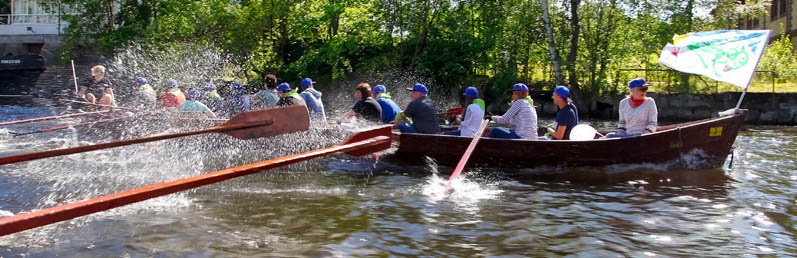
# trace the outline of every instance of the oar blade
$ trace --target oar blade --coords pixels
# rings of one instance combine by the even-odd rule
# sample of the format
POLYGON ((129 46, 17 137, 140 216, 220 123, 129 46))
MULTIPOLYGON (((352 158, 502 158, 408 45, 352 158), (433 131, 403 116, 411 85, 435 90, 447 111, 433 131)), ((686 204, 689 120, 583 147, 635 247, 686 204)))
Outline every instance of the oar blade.
MULTIPOLYGON (((375 137, 382 136, 391 137, 392 126, 386 125, 372 129, 359 132, 349 137, 345 143, 343 144, 347 144, 361 141, 371 139, 375 137)), ((344 152, 350 155, 356 156, 360 156, 389 149, 391 146, 391 141, 385 141, 380 144, 365 148, 344 152)))
POLYGON ((224 132, 224 133, 239 139, 250 139, 273 136, 290 133, 309 130, 310 121, 308 111, 306 107, 301 105, 293 105, 289 106, 244 112, 236 115, 226 122, 225 125, 238 124, 251 124, 262 123, 262 125, 248 128, 237 129, 224 132), (264 123, 268 121, 272 121, 269 123, 264 123))

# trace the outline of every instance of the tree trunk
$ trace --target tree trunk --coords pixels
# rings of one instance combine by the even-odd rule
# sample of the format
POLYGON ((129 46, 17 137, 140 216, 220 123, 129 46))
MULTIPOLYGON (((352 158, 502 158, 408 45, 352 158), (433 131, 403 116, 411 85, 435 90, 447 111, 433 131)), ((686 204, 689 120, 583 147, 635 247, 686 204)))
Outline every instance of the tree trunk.
POLYGON ((419 24, 420 26, 420 32, 419 39, 416 45, 412 60, 416 60, 425 45, 428 32, 428 28, 430 24, 429 17, 430 0, 426 0, 424 3, 423 9, 419 24))
POLYGON ((543 19, 546 31, 546 35, 550 53, 550 58, 554 75, 555 83, 558 85, 564 85, 564 82, 561 70, 561 58, 557 50, 556 50, 553 32, 550 19, 548 8, 548 4, 547 0, 541 0, 542 9, 543 13, 543 19))
POLYGON ((580 100, 584 100, 578 83, 578 78, 576 70, 576 65, 578 50, 578 45, 580 29, 578 12, 578 8, 580 4, 580 0, 570 0, 571 25, 572 31, 569 53, 567 58, 568 78, 570 88, 572 92, 571 96, 579 110, 587 111, 587 113, 583 113, 588 115, 587 104, 580 100))

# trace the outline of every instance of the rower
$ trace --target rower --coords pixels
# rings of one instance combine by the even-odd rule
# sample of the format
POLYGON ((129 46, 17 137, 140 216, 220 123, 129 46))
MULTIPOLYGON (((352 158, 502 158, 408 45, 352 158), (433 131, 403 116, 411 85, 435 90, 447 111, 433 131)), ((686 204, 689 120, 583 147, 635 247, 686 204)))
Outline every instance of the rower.
POLYGON ((466 88, 464 95, 466 99, 465 102, 466 107, 464 113, 462 114, 461 125, 458 130, 443 132, 446 135, 450 135, 472 137, 476 134, 484 117, 485 110, 484 103, 479 97, 479 93, 476 87, 471 86, 471 87, 466 88))
POLYGON ((279 99, 278 94, 276 90, 278 83, 277 77, 273 74, 269 74, 265 76, 264 89, 260 90, 253 97, 253 103, 257 109, 270 108, 276 106, 279 99))
POLYGON ((154 89, 149 85, 147 80, 143 77, 139 77, 135 80, 137 87, 138 85, 138 90, 135 97, 137 103, 135 104, 146 107, 152 107, 156 105, 157 99, 156 93, 154 89))
POLYGON ((166 83, 166 87, 167 91, 160 97, 162 107, 177 107, 184 102, 186 98, 184 94, 180 89, 177 81, 173 79, 169 79, 166 83))
POLYGON ((382 111, 381 118, 382 122, 389 123, 395 119, 397 115, 401 112, 400 107, 392 100, 390 95, 387 91, 385 85, 378 85, 373 88, 373 94, 380 105, 382 111))
POLYGON ((554 103, 559 109, 556 114, 554 125, 555 130, 550 128, 546 129, 553 139, 562 140, 569 140, 570 131, 578 124, 578 112, 576 107, 570 97, 570 90, 564 86, 556 86, 553 92, 552 96, 554 103))
POLYGON ((220 111, 223 100, 223 98, 218 94, 216 85, 211 82, 205 82, 203 89, 203 95, 201 99, 202 103, 207 105, 210 109, 216 112, 220 111))
POLYGON ((371 88, 369 84, 365 82, 360 82, 355 90, 354 95, 356 102, 352 109, 343 117, 350 118, 355 116, 362 119, 373 122, 380 122, 382 113, 381 107, 378 102, 371 97, 371 88))
POLYGON ((108 79, 104 77, 106 69, 101 65, 97 65, 91 68, 91 74, 92 78, 89 78, 83 81, 78 92, 78 96, 88 102, 94 104, 98 104, 112 106, 116 105, 111 83, 108 79))
POLYGON ((198 115, 201 117, 216 117, 212 110, 198 100, 201 98, 201 94, 199 90, 195 88, 192 88, 187 91, 186 98, 187 100, 182 103, 179 107, 181 112, 189 112, 191 117, 198 115))
POLYGON ((243 112, 252 111, 251 98, 245 91, 245 87, 242 83, 238 82, 232 82, 231 89, 233 94, 230 99, 228 99, 227 105, 228 115, 231 117, 243 112))
POLYGON ((318 91, 314 88, 314 81, 309 78, 305 78, 300 81, 304 89, 299 95, 299 96, 303 98, 305 102, 308 109, 311 120, 316 121, 326 121, 326 116, 324 111, 324 107, 323 103, 321 99, 322 93, 318 91))
POLYGON ((414 100, 408 104, 404 111, 399 114, 394 122, 395 122, 402 133, 413 133, 436 134, 440 131, 435 105, 427 96, 428 90, 426 86, 417 82, 412 88, 407 88, 407 90, 412 92, 410 97, 414 100), (411 118, 413 122, 400 122, 405 118, 411 118))
POLYGON ((510 109, 506 111, 503 116, 492 116, 491 120, 499 124, 509 124, 513 126, 513 131, 503 127, 496 127, 491 132, 490 137, 494 138, 515 139, 526 139, 537 140, 537 114, 530 97, 528 96, 529 90, 525 84, 518 83, 512 86, 512 103, 510 109))
POLYGON ((288 83, 283 82, 277 86, 277 91, 280 97, 279 102, 278 100, 277 106, 300 105, 307 106, 302 98, 298 96, 297 89, 292 89, 288 83))

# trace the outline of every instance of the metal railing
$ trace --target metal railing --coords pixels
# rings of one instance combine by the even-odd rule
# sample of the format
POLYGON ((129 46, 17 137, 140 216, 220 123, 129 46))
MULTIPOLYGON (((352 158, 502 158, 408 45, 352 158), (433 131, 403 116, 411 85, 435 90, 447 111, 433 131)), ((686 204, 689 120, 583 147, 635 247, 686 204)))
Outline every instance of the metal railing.
POLYGON ((62 21, 59 16, 68 14, 12 14, 0 14, 0 25, 25 24, 57 24, 62 21))

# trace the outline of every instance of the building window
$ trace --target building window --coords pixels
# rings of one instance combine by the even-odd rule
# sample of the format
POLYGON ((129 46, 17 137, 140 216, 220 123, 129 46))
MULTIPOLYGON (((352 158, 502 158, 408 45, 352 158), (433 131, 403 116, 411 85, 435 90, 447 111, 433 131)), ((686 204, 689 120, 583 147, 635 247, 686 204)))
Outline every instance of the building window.
POLYGON ((782 17, 786 15, 787 14, 788 6, 788 1, 786 0, 776 0, 772 2, 775 2, 779 1, 779 16, 782 17))
POLYGON ((746 29, 752 29, 752 20, 748 19, 746 23, 746 29))
POLYGON ((773 0, 772 3, 771 7, 770 14, 771 21, 775 21, 778 17, 778 8, 780 1, 781 0, 773 0))
POLYGON ((753 19, 753 26, 754 28, 758 28, 759 24, 759 19, 757 18, 755 19, 753 19))

